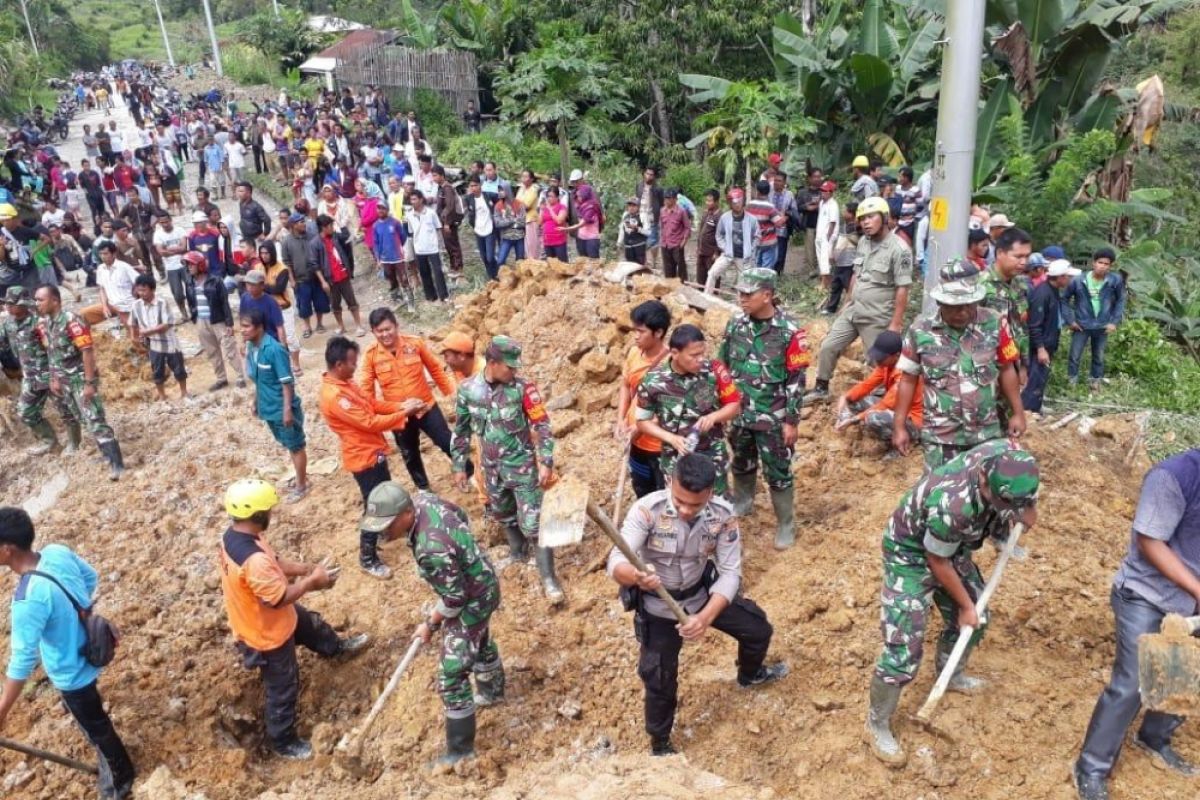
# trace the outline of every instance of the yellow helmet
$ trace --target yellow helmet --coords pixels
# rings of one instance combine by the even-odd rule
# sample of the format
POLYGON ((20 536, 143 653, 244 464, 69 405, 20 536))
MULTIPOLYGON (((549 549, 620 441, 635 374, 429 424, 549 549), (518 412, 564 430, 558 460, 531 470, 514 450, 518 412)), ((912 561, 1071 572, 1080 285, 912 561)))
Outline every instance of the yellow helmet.
POLYGON ((225 508, 230 517, 238 520, 247 519, 258 512, 269 511, 279 503, 279 497, 273 485, 261 479, 241 479, 230 485, 225 494, 225 508))
POLYGON ((868 158, 864 155, 859 155, 852 161, 852 167, 865 169, 870 167, 868 158))
POLYGON ((10 203, 0 203, 0 221, 18 218, 19 213, 15 206, 10 203))
POLYGON ((867 215, 877 213, 886 218, 890 213, 890 207, 886 200, 877 196, 872 196, 864 200, 857 206, 856 217, 860 219, 867 215))

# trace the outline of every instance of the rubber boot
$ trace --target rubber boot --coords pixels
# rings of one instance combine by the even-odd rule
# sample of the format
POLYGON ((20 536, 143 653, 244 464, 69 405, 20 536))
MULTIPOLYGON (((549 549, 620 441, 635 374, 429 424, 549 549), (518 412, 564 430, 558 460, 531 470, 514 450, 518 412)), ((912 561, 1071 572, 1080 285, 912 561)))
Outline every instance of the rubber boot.
POLYGON ((817 379, 814 388, 804 395, 804 401, 811 403, 816 402, 826 402, 830 400, 829 381, 817 379))
MULTIPOLYGON (((986 685, 985 680, 964 674, 967 663, 970 657, 972 648, 968 648, 958 663, 954 673, 947 687, 949 691, 970 695, 980 692, 986 685)), ((941 642, 939 641, 936 664, 939 675, 949 660, 950 650, 944 650, 941 642)))
POLYGON ((772 504, 777 520, 777 530, 774 544, 775 550, 785 550, 793 546, 795 542, 794 507, 794 485, 781 489, 770 489, 770 495, 772 504))
POLYGON ((122 455, 118 441, 114 440, 104 442, 99 444, 99 448, 103 456, 110 463, 110 480, 118 481, 125 468, 122 455))
POLYGON ((887 684, 877 676, 873 676, 870 688, 870 702, 866 726, 866 739, 874 755, 887 765, 897 767, 905 764, 906 756, 903 749, 892 733, 890 722, 898 706, 903 687, 887 684))
POLYGON ((35 425, 31 426, 31 430, 39 442, 25 450, 29 455, 36 456, 44 455, 48 453, 58 445, 57 437, 53 428, 44 418, 35 425))
POLYGON ((475 705, 483 707, 491 706, 503 702, 505 694, 505 686, 506 680, 501 659, 498 655, 493 661, 484 663, 476 663, 473 669, 476 681, 476 692, 474 697, 475 705))
POLYGON ((452 765, 466 758, 475 757, 474 745, 476 730, 476 718, 473 710, 469 716, 459 718, 447 717, 445 724, 446 730, 447 752, 436 760, 435 764, 444 765, 452 765))
POLYGON ((81 427, 78 422, 67 423, 66 429, 67 437, 67 444, 64 449, 64 453, 71 454, 78 452, 80 448, 82 440, 82 434, 81 427))
POLYGON ((379 559, 377 552, 378 541, 380 534, 363 530, 360 530, 360 565, 364 571, 373 576, 382 579, 388 579, 392 575, 390 568, 379 559))
POLYGON ((544 547, 538 547, 536 555, 536 561, 545 594, 552 604, 556 605, 564 600, 564 595, 555 573, 553 549, 544 547))
POLYGON ((740 517, 746 517, 752 512, 757 478, 757 472, 751 472, 743 474, 733 473, 733 505, 735 514, 740 517))
POLYGON ((519 528, 515 526, 506 527, 505 532, 506 537, 510 550, 510 560, 515 563, 523 563, 528 561, 529 557, 529 552, 526 538, 519 528))

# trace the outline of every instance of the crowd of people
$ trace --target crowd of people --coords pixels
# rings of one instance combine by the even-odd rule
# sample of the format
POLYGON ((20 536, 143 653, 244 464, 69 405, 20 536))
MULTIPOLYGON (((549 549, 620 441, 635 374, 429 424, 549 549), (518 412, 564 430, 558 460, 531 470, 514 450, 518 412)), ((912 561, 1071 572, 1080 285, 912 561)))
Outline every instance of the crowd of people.
MULTIPOLYGON (((534 561, 548 602, 564 602, 553 550, 539 545, 541 502, 560 471, 548 411, 537 385, 525 375, 521 343, 508 336, 457 330, 434 348, 384 305, 361 316, 352 283, 358 232, 391 284, 394 302, 412 307, 414 263, 427 301, 449 298, 440 253, 446 252, 451 282, 463 269, 456 227, 467 220, 489 277, 512 255, 565 258, 572 232, 579 257, 598 258, 603 211, 582 172, 542 189, 527 172, 514 187, 485 162, 471 168, 460 196, 430 153, 411 114, 391 116, 382 93, 344 91, 328 109, 281 102, 275 111, 188 109, 134 152, 96 156, 103 169, 127 167, 124 197, 87 199, 96 233, 98 304, 68 312, 50 272, 26 281, 16 209, 0 205, 10 282, 0 340, 9 344, 22 376, 21 417, 39 440, 33 453, 50 453, 58 438, 41 412, 53 398, 74 449, 86 424, 118 478, 124 466, 115 434, 105 421, 89 324, 115 317, 147 352, 160 398, 169 372, 187 396, 187 376, 176 328, 191 320, 223 390, 231 366, 238 384, 253 383, 252 412, 289 456, 296 476, 286 497, 262 480, 239 480, 227 487, 219 568, 230 626, 246 667, 259 670, 266 690, 265 725, 272 750, 284 758, 309 759, 313 748, 298 732, 298 643, 327 658, 348 658, 369 644, 365 634, 342 637, 298 600, 336 585, 337 566, 289 561, 265 539, 278 504, 304 502, 308 492, 305 398, 297 385, 301 344, 332 309, 338 329, 326 342, 317 406, 362 497, 358 562, 366 574, 385 581, 393 572, 380 556, 380 543, 403 538, 438 604, 412 635, 423 643, 442 632, 438 687, 445 710, 446 764, 474 754, 477 710, 504 701, 505 673, 489 622, 501 599, 504 576, 472 535, 467 512, 441 494, 476 490, 506 535, 508 563, 534 561), (256 166, 292 182, 295 204, 272 220, 228 157, 202 162, 212 180, 197 191, 190 232, 182 232, 150 191, 147 171, 168 151, 182 163, 215 147, 227 154, 248 135, 256 166), (450 462, 451 485, 434 486, 420 453, 422 432, 450 462), (225 169, 235 184, 239 218, 227 221, 210 199, 225 169), (391 477, 389 432, 402 455, 411 489, 391 477), (439 408, 429 382, 455 407, 452 424, 439 408), (156 292, 165 277, 175 308, 156 292), (343 306, 356 324, 348 336, 343 306)), ((945 666, 960 625, 986 630, 974 607, 984 584, 971 554, 987 540, 1006 546, 1011 526, 1034 527, 1042 478, 1036 457, 1021 446, 1028 412, 1040 410, 1048 371, 1064 327, 1072 331, 1068 374, 1077 379, 1084 348, 1092 345, 1091 381, 1102 381, 1105 337, 1121 322, 1125 294, 1111 249, 1095 251, 1085 274, 1058 247, 1039 243, 1002 215, 976 210, 970 252, 941 266, 935 311, 904 327, 930 192, 904 167, 894 187, 861 157, 844 211, 834 198, 838 186, 814 169, 797 197, 773 158, 747 203, 743 189, 707 192, 702 211, 647 169, 619 224, 624 257, 686 281, 688 238, 698 228, 697 277, 710 291, 729 269, 740 308, 717 343, 654 300, 630 309, 633 338, 620 379, 612 447, 627 454, 635 502, 621 522, 621 535, 642 566, 615 548, 606 566, 634 620, 651 753, 672 754, 681 646, 718 629, 738 641, 737 684, 757 688, 787 678, 788 665, 767 659, 773 632, 765 610, 745 596, 740 520, 752 513, 760 472, 775 518, 774 548, 788 550, 797 540, 793 471, 802 404, 836 401, 836 431, 859 423, 888 444, 884 459, 905 458, 919 441, 925 470, 891 515, 882 538, 881 651, 869 682, 866 737, 873 754, 892 766, 907 760, 890 722, 919 667, 930 606, 936 604, 945 622, 935 661, 945 666), (790 239, 804 230, 806 260, 828 281, 833 324, 818 349, 815 386, 806 386, 812 359, 806 332, 778 297, 790 239), (860 337, 874 371, 834 400, 830 385, 839 356, 860 337)), ((1129 551, 1113 589, 1120 641, 1113 680, 1098 705, 1074 774, 1081 799, 1099 800, 1139 701, 1129 672, 1136 633, 1154 630, 1167 611, 1192 612, 1200 595, 1200 452, 1191 451, 1156 466, 1146 480, 1129 551)), ((99 753, 102 793, 127 797, 135 771, 95 691, 98 668, 80 655, 78 619, 69 598, 89 606, 97 575, 87 563, 60 545, 34 550, 34 526, 24 511, 0 508, 0 562, 21 576, 13 603, 12 659, 0 703, 0 726, 40 656, 48 674, 99 753)), ((1182 773, 1195 770, 1169 743, 1180 719, 1152 713, 1136 741, 1162 763, 1182 773)), ((111 93, 153 111, 152 75, 135 72, 111 93)), ((962 659, 949 684, 953 691, 981 692, 962 659)))

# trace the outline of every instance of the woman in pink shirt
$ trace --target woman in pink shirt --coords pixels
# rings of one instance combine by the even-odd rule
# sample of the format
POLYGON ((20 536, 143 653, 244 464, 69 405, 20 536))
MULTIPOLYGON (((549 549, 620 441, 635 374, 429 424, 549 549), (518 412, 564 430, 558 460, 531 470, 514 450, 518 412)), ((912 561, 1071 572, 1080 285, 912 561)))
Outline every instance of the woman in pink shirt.
POLYGON ((583 184, 577 190, 576 194, 578 215, 580 222, 577 234, 577 252, 582 257, 592 259, 600 259, 601 235, 601 227, 603 219, 603 213, 601 205, 591 185, 583 184))
POLYGON ((555 258, 565 263, 569 261, 567 242, 567 231, 568 209, 560 200, 559 188, 551 187, 546 191, 546 199, 541 210, 542 236, 543 250, 546 258, 555 258))

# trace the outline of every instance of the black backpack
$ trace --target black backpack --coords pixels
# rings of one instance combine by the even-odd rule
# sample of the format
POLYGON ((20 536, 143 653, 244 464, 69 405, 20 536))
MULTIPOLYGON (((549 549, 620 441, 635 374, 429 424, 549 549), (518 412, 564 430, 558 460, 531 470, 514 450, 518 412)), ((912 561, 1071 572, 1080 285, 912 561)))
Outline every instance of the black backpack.
POLYGON ((114 658, 119 639, 118 631, 112 623, 101 615, 94 613, 91 607, 84 608, 58 580, 49 574, 32 569, 29 574, 41 576, 51 581, 65 594, 77 612, 85 633, 85 643, 80 652, 86 662, 95 667, 106 667, 114 658))

